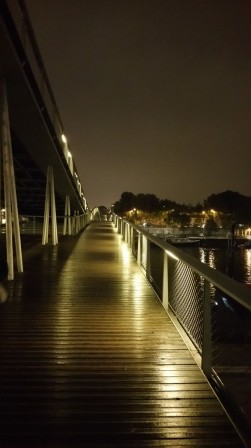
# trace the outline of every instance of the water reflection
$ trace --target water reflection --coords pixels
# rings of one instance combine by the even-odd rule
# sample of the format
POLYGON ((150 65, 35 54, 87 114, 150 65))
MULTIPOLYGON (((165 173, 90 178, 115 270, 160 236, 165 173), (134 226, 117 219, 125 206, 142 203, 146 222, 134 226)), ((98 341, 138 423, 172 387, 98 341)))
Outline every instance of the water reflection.
POLYGON ((244 254, 243 253, 244 257, 245 275, 245 283, 251 286, 251 250, 249 249, 243 250, 244 254))
POLYGON ((211 268, 216 269, 224 273, 229 273, 228 275, 238 281, 247 285, 251 285, 251 249, 235 249, 231 257, 229 257, 228 251, 225 249, 194 248, 183 248, 186 252, 194 256, 202 262, 210 266, 211 268))
POLYGON ((201 262, 206 264, 210 266, 211 268, 216 269, 216 265, 215 252, 214 250, 210 249, 199 248, 199 258, 201 262))

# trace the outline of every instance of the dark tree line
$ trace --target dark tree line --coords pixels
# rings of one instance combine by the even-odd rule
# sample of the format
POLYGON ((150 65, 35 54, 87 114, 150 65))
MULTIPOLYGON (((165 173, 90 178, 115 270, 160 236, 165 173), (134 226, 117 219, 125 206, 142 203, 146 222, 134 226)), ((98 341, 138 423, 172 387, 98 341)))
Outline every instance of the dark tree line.
POLYGON ((204 202, 205 208, 209 209, 212 208, 223 213, 231 216, 233 220, 239 223, 251 223, 251 197, 245 196, 237 192, 227 190, 227 191, 221 193, 215 194, 210 195, 204 202))
POLYGON ((213 194, 207 197, 202 204, 198 204, 195 206, 184 204, 178 204, 177 202, 167 199, 159 199, 155 194, 143 194, 141 193, 136 195, 131 192, 123 192, 120 199, 114 204, 114 210, 118 215, 122 215, 130 210, 137 209, 145 212, 152 213, 163 211, 168 211, 172 210, 172 213, 181 214, 196 212, 200 212, 204 209, 212 209, 216 210, 231 217, 232 220, 242 224, 251 223, 251 197, 245 196, 237 192, 228 190, 217 194, 213 194))
POLYGON ((114 204, 114 212, 120 215, 134 209, 137 209, 142 211, 151 213, 152 212, 157 212, 163 210, 164 208, 171 209, 177 206, 176 202, 165 199, 166 200, 160 200, 156 195, 152 194, 142 194, 142 193, 135 195, 130 192, 123 192, 119 201, 114 204))

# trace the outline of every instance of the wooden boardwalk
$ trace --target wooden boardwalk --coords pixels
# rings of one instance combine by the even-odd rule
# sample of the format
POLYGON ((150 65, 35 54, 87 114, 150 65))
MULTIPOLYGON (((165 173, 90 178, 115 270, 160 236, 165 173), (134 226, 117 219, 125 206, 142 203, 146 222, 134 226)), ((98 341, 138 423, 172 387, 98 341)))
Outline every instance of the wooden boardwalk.
POLYGON ((141 271, 110 222, 91 224, 80 237, 75 239, 67 237, 56 247, 47 246, 26 261, 24 274, 16 279, 11 287, 9 301, 0 306, 0 448, 69 448, 88 447, 92 448, 203 447, 239 447, 243 446, 216 398, 141 271))

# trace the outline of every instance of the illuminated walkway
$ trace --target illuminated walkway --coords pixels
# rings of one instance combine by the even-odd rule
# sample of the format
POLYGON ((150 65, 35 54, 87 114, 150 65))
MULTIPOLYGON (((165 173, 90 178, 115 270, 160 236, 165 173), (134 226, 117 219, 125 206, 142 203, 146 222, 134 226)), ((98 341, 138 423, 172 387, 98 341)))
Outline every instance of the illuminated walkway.
POLYGON ((41 252, 26 260, 24 276, 16 279, 10 292, 10 300, 0 307, 0 446, 4 448, 25 448, 128 447, 222 447, 226 446, 235 448, 243 446, 217 400, 143 274, 115 231, 111 223, 97 223, 92 225, 77 239, 66 238, 58 247, 42 247, 41 252))

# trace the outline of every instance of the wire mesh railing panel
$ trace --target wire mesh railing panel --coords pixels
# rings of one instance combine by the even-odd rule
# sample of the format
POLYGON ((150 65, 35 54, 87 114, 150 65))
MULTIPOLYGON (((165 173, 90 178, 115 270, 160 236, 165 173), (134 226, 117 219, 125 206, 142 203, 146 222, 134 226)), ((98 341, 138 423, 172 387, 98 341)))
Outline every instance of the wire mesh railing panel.
POLYGON ((221 366, 234 366, 238 365, 247 366, 251 366, 251 313, 245 308, 229 296, 218 289, 215 289, 212 311, 212 330, 213 352, 213 363, 214 367, 221 366))
POLYGON ((251 301, 250 290, 217 270, 212 268, 170 245, 137 228, 138 236, 140 244, 135 244, 133 251, 141 256, 136 259, 146 271, 146 275, 170 315, 174 314, 193 344, 201 356, 201 367, 207 377, 211 379, 215 392, 220 398, 237 425, 245 435, 245 439, 250 440, 251 416, 251 301))
POLYGON ((234 403, 236 404, 246 420, 250 422, 251 410, 250 396, 251 394, 251 312, 230 297, 218 289, 216 289, 213 303, 212 314, 212 367, 215 376, 234 403))
POLYGON ((168 279, 169 291, 169 303, 175 315, 190 337, 200 352, 202 348, 203 315, 204 285, 204 279, 189 267, 179 260, 169 259, 169 275, 168 279))
POLYGON ((150 246, 150 279, 153 287, 157 293, 160 298, 162 298, 163 276, 163 250, 155 244, 151 243, 150 246))

